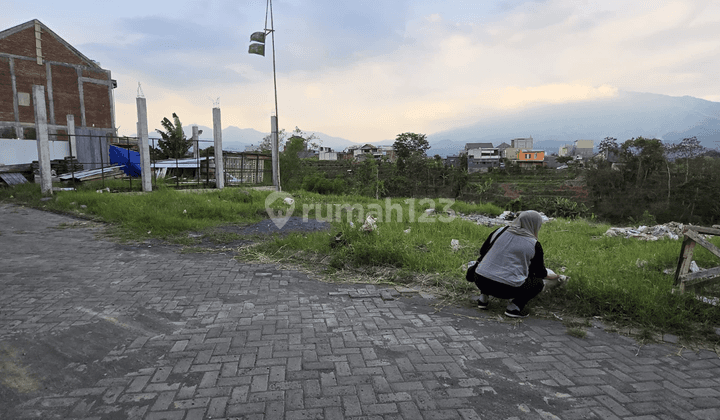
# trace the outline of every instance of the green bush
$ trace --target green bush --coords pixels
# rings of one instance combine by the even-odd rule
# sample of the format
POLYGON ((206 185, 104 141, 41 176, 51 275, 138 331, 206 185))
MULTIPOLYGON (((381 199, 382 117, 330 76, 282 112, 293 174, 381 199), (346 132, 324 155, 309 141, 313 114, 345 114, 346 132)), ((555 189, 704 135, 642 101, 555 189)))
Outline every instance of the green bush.
POLYGON ((589 211, 587 207, 584 203, 578 203, 567 198, 561 197, 550 198, 542 197, 537 199, 536 203, 532 206, 546 214, 549 217, 573 219, 585 217, 588 215, 589 211))
POLYGON ((315 172, 316 173, 304 176, 302 184, 302 189, 309 192, 315 192, 321 194, 343 194, 347 189, 347 183, 339 176, 332 180, 328 179, 324 173, 315 172))

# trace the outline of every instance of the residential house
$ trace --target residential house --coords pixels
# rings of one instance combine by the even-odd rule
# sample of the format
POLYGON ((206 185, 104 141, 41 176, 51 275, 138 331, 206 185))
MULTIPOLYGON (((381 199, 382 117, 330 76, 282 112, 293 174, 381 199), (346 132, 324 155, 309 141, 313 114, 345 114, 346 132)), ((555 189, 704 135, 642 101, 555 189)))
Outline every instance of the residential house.
POLYGON ((544 166, 545 152, 544 150, 522 150, 518 152, 517 163, 520 167, 524 167, 526 168, 540 166, 540 167, 544 166))
POLYGON ((467 157, 468 161, 468 173, 483 172, 487 172, 490 167, 500 167, 500 154, 498 148, 493 147, 492 143, 467 143, 465 146, 464 153, 467 157))
POLYGON ((558 156, 552 155, 546 155, 544 159, 544 166, 552 169, 556 169, 561 166, 563 166, 557 160, 558 156))
POLYGON ((511 147, 517 149, 533 150, 533 139, 531 135, 530 137, 526 138, 516 138, 511 140, 511 147))
POLYGON ((367 155, 372 155, 374 159, 378 160, 385 158, 393 163, 396 159, 395 151, 393 146, 375 146, 371 144, 366 144, 362 146, 352 146, 347 149, 346 150, 349 156, 349 158, 361 161, 365 159, 367 155))
POLYGON ((508 144, 504 142, 497 146, 497 148, 500 154, 501 158, 506 158, 506 150, 512 147, 508 144))
MULTIPOLYGON (((81 163, 99 158, 102 149, 107 162, 107 141, 103 139, 90 140, 89 135, 102 136, 115 134, 115 124, 113 91, 117 82, 111 78, 111 72, 84 55, 38 20, 32 20, 0 32, 0 139, 35 139, 35 116, 33 100, 33 85, 43 85, 45 90, 46 111, 51 148, 62 149, 57 156, 52 155, 51 159, 70 156, 67 134, 68 116, 73 116, 78 142, 73 153, 81 163), (81 144, 80 138, 86 136, 88 145, 81 144), (56 141, 63 144, 52 145, 56 141)), ((12 162, 12 164, 29 163, 37 159, 37 152, 17 155, 14 150, 33 150, 20 143, 4 140, 0 146, 5 151, 12 149, 15 159, 28 162, 12 162)))
POLYGON ((444 164, 445 166, 456 167, 460 167, 461 165, 461 160, 464 156, 456 155, 448 155, 444 160, 444 164))
POLYGON ((511 140, 511 144, 503 149, 502 157, 509 160, 514 161, 518 160, 518 152, 522 150, 533 150, 533 139, 531 136, 527 138, 516 138, 511 140))
POLYGON ((332 148, 326 147, 320 147, 319 150, 319 160, 330 161, 337 161, 338 159, 338 153, 333 150, 332 148))
POLYGON ((579 157, 583 159, 591 159, 594 155, 593 148, 594 150, 594 144, 593 140, 575 140, 574 143, 572 156, 579 157))

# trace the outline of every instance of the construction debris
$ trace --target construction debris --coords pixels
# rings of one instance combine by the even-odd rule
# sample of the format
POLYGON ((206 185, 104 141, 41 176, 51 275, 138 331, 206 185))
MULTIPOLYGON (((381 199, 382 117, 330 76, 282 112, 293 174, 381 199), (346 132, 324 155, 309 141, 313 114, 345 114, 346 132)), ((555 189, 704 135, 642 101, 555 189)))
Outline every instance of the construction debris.
POLYGON ((118 178, 123 176, 123 172, 120 166, 111 166, 109 167, 86 170, 78 172, 64 174, 59 176, 59 179, 63 181, 68 181, 74 178, 76 181, 90 181, 105 178, 107 179, 112 178, 118 178))
POLYGON ((646 226, 640 226, 636 228, 630 227, 612 227, 607 230, 604 235, 610 237, 617 237, 634 238, 639 240, 652 241, 656 241, 662 238, 668 238, 674 240, 678 240, 683 234, 684 225, 680 223, 672 222, 667 223, 650 227, 646 226))
MULTIPOLYGON (((496 217, 492 217, 478 214, 471 214, 467 215, 463 214, 459 214, 459 217, 465 220, 476 222, 476 224, 490 227, 495 226, 504 226, 508 225, 516 218, 518 214, 510 211, 505 211, 496 217)), ((554 220, 548 217, 543 212, 539 212, 544 223, 554 220)))
POLYGON ((27 179, 20 173, 0 173, 0 179, 5 183, 10 186, 27 183, 27 179))

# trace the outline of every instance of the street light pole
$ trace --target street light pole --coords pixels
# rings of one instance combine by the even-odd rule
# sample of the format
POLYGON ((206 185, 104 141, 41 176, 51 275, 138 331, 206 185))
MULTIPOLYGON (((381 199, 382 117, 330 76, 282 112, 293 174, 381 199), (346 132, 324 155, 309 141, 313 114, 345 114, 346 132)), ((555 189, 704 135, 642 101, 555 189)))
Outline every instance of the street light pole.
POLYGON ((271 119, 272 161, 273 183, 277 191, 281 190, 280 179, 279 156, 278 108, 277 91, 276 65, 274 31, 274 23, 272 7, 272 0, 267 0, 266 7, 265 27, 263 32, 256 32, 251 35, 251 41, 259 42, 250 45, 249 50, 251 54, 265 55, 264 46, 267 34, 271 34, 272 40, 273 75, 275 108, 275 114, 271 119), (270 19, 270 26, 268 29, 268 15, 270 19))

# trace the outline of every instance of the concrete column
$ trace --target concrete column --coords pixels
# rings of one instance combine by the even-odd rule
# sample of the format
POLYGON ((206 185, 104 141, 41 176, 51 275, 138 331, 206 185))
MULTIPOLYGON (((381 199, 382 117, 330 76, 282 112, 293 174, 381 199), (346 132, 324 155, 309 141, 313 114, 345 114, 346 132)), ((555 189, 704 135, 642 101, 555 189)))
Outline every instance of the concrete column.
POLYGON ((281 190, 280 180, 279 163, 279 139, 277 117, 275 116, 271 116, 271 125, 272 157, 272 170, 273 184, 278 192, 281 190))
POLYGON ((67 133, 69 137, 69 142, 71 150, 71 157, 77 157, 77 144, 75 134, 75 128, 74 115, 69 113, 66 117, 67 121, 67 133))
POLYGON ((213 127, 214 141, 215 163, 215 168, 216 188, 220 189, 224 188, 224 166, 222 148, 222 139, 221 116, 220 108, 213 108, 213 127))
POLYGON ((193 158, 196 159, 199 157, 199 130, 198 126, 194 125, 193 127, 192 125, 192 132, 193 158))
POLYGON ((40 170, 41 184, 41 190, 43 194, 52 194, 52 175, 51 170, 47 118, 45 96, 45 88, 41 85, 33 85, 33 100, 35 115, 36 134, 38 153, 38 161, 40 170))
POLYGON ((147 113, 146 98, 137 97, 136 100, 138 120, 137 124, 140 154, 140 159, 142 186, 144 192, 148 192, 152 191, 151 169, 149 143, 147 113))

